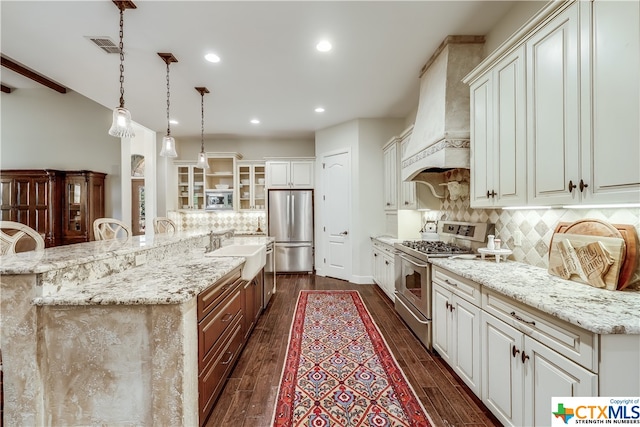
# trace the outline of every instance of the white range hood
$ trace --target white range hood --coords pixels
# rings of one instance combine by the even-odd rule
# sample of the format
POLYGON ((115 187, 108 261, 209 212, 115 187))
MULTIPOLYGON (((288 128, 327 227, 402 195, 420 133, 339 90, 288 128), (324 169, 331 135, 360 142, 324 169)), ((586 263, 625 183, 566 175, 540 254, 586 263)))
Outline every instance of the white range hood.
POLYGON ((455 168, 470 168, 470 91, 468 86, 461 81, 483 58, 484 36, 448 36, 422 69, 418 110, 411 138, 404 153, 401 163, 401 177, 403 181, 427 181, 436 173, 455 168))

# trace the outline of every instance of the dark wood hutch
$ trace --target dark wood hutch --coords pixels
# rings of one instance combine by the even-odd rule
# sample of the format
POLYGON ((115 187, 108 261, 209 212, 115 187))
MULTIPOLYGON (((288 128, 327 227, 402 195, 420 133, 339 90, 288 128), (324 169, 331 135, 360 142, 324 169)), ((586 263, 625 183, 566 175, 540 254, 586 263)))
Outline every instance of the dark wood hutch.
POLYGON ((16 170, 0 170, 0 219, 24 223, 39 232, 44 238, 46 247, 57 246, 94 240, 92 224, 96 218, 105 217, 105 173, 84 170, 78 171, 68 171, 49 169, 32 169, 16 170))

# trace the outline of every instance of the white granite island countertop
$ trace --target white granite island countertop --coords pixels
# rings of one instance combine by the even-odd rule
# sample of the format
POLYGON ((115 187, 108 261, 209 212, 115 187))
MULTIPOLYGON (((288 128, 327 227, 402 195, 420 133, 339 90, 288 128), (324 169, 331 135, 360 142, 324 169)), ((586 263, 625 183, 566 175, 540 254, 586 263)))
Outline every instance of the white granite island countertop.
POLYGON ((111 305, 180 304, 194 297, 228 273, 245 262, 243 257, 206 257, 203 251, 193 251, 181 260, 168 263, 154 263, 128 269, 92 282, 84 283, 78 286, 66 286, 46 296, 34 298, 33 303, 40 306, 49 305, 111 305))
POLYGON ((432 264, 443 268, 532 307, 587 330, 599 334, 640 334, 640 292, 631 290, 611 291, 595 288, 581 283, 565 280, 550 274, 545 269, 522 263, 510 261, 497 263, 492 260, 473 260, 438 258, 431 258, 432 264))

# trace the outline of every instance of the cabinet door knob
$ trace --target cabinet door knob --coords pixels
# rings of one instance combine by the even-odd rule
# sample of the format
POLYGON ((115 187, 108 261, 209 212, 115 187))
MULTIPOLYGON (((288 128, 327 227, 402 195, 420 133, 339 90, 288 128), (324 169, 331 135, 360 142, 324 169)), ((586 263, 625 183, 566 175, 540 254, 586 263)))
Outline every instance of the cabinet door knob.
POLYGON ((516 357, 519 352, 520 354, 520 350, 517 349, 515 345, 512 348, 512 356, 515 358, 516 357))
POLYGON ((447 310, 449 310, 450 306, 450 304, 447 300, 445 304, 447 310))
POLYGON ((579 187, 581 193, 582 192, 588 187, 588 184, 584 183, 583 179, 581 179, 579 183, 579 187))
POLYGON ((571 193, 576 187, 575 183, 574 185, 571 179, 568 184, 568 191, 571 193))
POLYGON ((388 260, 385 260, 385 264, 388 265, 389 265, 389 264, 388 260))
POLYGON ((487 189, 486 197, 489 198, 490 198, 491 194, 487 189))
POLYGON ((523 351, 521 355, 521 360, 523 364, 524 364, 527 359, 529 359, 531 358, 527 355, 526 355, 524 351, 523 351))

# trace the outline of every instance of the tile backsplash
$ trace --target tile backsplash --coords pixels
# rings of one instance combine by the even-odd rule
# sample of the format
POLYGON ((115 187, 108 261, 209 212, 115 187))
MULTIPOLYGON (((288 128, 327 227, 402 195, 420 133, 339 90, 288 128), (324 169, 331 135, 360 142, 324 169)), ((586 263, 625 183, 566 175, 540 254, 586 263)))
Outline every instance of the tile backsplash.
MULTIPOLYGON (((613 224, 631 224, 640 235, 640 209, 629 208, 623 209, 559 209, 519 210, 485 209, 471 209, 469 196, 453 201, 446 197, 443 201, 441 207, 441 219, 469 222, 489 222, 495 224, 495 235, 502 240, 503 247, 507 247, 513 251, 510 259, 548 269, 548 252, 552 236, 558 222, 572 222, 584 219, 596 219, 606 221, 613 224), (514 234, 518 229, 523 235, 521 246, 514 246, 514 234)), ((463 182, 469 182, 469 170, 456 169, 445 173, 445 181, 456 180, 463 182)))
POLYGON ((197 210, 191 211, 185 210, 168 212, 168 217, 174 221, 181 230, 212 230, 235 229, 236 233, 256 233, 260 227, 262 232, 266 233, 267 228, 265 211, 242 211, 238 212, 234 211, 207 211, 197 210))

